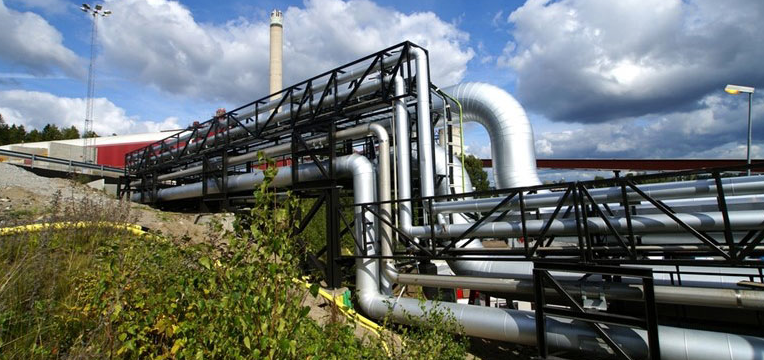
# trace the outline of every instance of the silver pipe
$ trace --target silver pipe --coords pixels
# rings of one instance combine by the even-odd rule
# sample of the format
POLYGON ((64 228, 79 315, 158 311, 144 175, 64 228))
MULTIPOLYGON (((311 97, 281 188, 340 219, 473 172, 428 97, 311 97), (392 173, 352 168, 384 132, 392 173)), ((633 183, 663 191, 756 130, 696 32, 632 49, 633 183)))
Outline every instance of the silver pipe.
MULTIPOLYGON (((680 225, 664 214, 654 214, 652 215, 635 215, 631 217, 634 233, 668 233, 685 231, 680 225)), ((674 214, 682 221, 699 231, 719 231, 724 229, 724 223, 721 212, 698 212, 696 213, 680 213, 674 214)), ((522 236, 522 227, 520 222, 486 222, 474 229, 468 236, 475 237, 517 237, 522 236)), ((412 226, 411 235, 419 237, 428 237, 447 238, 460 235, 470 228, 471 224, 435 225, 435 233, 431 235, 430 226, 412 226)), ((754 210, 750 211, 729 211, 731 226, 736 229, 759 229, 764 228, 764 217, 760 211, 754 210)), ((572 235, 577 234, 576 219, 556 219, 551 222, 548 234, 561 235, 572 235)), ((588 217, 587 222, 590 232, 608 233, 609 231, 604 220, 598 217, 588 217)), ((531 235, 539 234, 549 220, 526 220, 526 232, 531 235)), ((627 228, 626 217, 609 217, 611 223, 618 232, 625 232, 627 228)))
MULTIPOLYGON (((398 299, 380 293, 377 287, 379 275, 375 261, 367 258, 357 260, 357 281, 358 297, 361 308, 372 317, 381 318, 390 314, 396 322, 408 323, 412 319, 426 317, 425 311, 436 309, 447 312, 454 317, 468 335, 535 346, 535 320, 532 312, 448 303, 437 303, 404 298, 398 299)), ((670 360, 753 359, 764 350, 764 339, 737 335, 660 326, 659 331, 662 358, 670 360)), ((548 317, 546 322, 549 347, 555 349, 607 353, 604 348, 590 345, 600 343, 587 324, 576 322, 567 323, 548 317)), ((638 358, 646 358, 646 335, 644 331, 615 327, 611 327, 608 331, 615 340, 624 346, 631 355, 638 358)), ((400 282, 441 287, 464 283, 464 276, 455 281, 442 282, 441 276, 400 274, 393 268, 385 265, 384 270, 387 276, 400 282), (429 279, 437 279, 439 282, 425 282, 429 279)), ((520 282, 515 280, 470 278, 474 281, 469 287, 477 289, 494 287, 496 281, 506 285, 520 282)), ((391 249, 383 244, 383 255, 392 255, 391 249)), ((366 249, 372 255, 376 254, 376 247, 372 245, 366 249)), ((754 306, 761 303, 754 301, 749 302, 754 306)), ((724 296, 723 301, 729 301, 730 297, 724 296)), ((399 160, 409 157, 400 155, 399 160)), ((382 179, 385 174, 378 174, 382 179)))
MULTIPOLYGON (((533 131, 526 114, 522 107, 512 96, 502 89, 486 83, 467 83, 456 85, 442 90, 455 98, 461 103, 463 110, 463 121, 473 121, 483 125, 486 129, 490 138, 495 183, 497 188, 508 188, 541 185, 537 174, 533 131)), ((444 105, 436 102, 435 107, 444 105)))
POLYGON ((397 166, 399 199, 406 199, 398 203, 398 221, 402 232, 409 234, 412 224, 412 206, 410 201, 411 195, 411 181, 410 166, 411 156, 409 126, 409 116, 405 100, 400 97, 405 93, 405 85, 402 76, 394 76, 395 96, 398 97, 394 102, 395 120, 395 127, 397 142, 397 166))
MULTIPOLYGON (((389 313, 396 322, 407 323, 426 316, 425 311, 437 310, 451 314, 462 327, 467 335, 515 343, 532 346, 536 346, 535 327, 535 316, 533 312, 449 303, 435 303, 428 301, 421 303, 417 299, 387 297, 380 294, 376 295, 361 291, 361 307, 374 318, 382 318, 389 313)), ((756 337, 664 326, 659 326, 661 358, 667 360, 721 360, 760 359, 764 348, 764 339, 756 337)), ((546 318, 547 341, 551 350, 570 350, 598 354, 602 356, 612 356, 605 347, 600 345, 600 340, 587 324, 578 321, 566 322, 551 318, 546 318)), ((647 335, 645 331, 612 326, 606 332, 634 358, 647 359, 647 335)))
MULTIPOLYGON (((682 266, 680 270, 684 272, 712 272, 717 271, 718 275, 681 274, 683 287, 657 285, 656 296, 659 302, 692 304, 721 307, 735 307, 756 309, 764 306, 764 293, 735 289, 737 281, 748 280, 748 276, 758 276, 756 269, 719 269, 682 266), (739 273, 739 276, 722 276, 726 273, 739 273), (714 288, 691 288, 687 286, 709 286, 714 288), (730 289, 720 289, 721 286, 730 289)), ((523 282, 530 286, 526 288, 532 292, 532 264, 528 262, 516 261, 470 261, 468 256, 463 256, 464 260, 447 262, 456 274, 480 276, 477 284, 462 284, 461 287, 479 290, 495 291, 495 289, 476 287, 484 282, 499 281, 502 286, 511 281, 523 282), (494 280, 485 280, 486 276, 494 280)), ((671 285, 676 283, 677 275, 669 273, 677 270, 673 267, 658 266, 651 269, 658 271, 654 275, 657 284, 671 285)), ((448 170, 438 151, 445 152, 442 148, 436 147, 436 173, 441 176, 448 170)), ((459 213, 452 214, 454 224, 466 224, 472 222, 459 213)), ((403 284, 409 284, 420 275, 407 275, 397 280, 403 284)), ((570 281, 578 280, 579 275, 564 273, 554 275, 570 281)), ((483 247, 480 241, 472 241, 465 246, 469 249, 479 249, 483 247)), ((449 189, 445 183, 436 189, 438 195, 449 194, 449 189)), ((617 299, 627 292, 614 290, 609 296, 617 299)), ((463 192, 458 181, 454 189, 457 194, 463 192)), ((470 179, 466 176, 465 183, 468 189, 472 187, 470 179)), ((456 174, 462 174, 458 169, 463 165, 457 161, 455 165, 457 169, 456 174)), ((429 284, 433 287, 451 287, 442 283, 439 285, 429 284)), ((457 241, 457 246, 463 246, 467 240, 457 241)), ((630 288, 640 287, 638 284, 628 284, 630 288)), ((729 201, 735 197, 728 197, 729 201)))
MULTIPOLYGON (((707 288, 697 287, 654 285, 655 300, 659 303, 691 305, 714 307, 764 310, 764 292, 755 290, 707 288)), ((396 283, 429 287, 456 288, 467 288, 473 290, 497 292, 512 295, 522 295, 530 301, 535 301, 533 297, 535 292, 533 280, 527 279, 516 279, 463 276, 453 276, 410 274, 401 274, 396 272, 394 278, 396 283)), ((583 282, 569 280, 561 283, 569 293, 585 295, 591 298, 596 298, 604 294, 607 300, 643 301, 644 297, 642 286, 638 284, 587 281, 583 282)), ((556 292, 552 289, 547 289, 547 297, 557 296, 556 292)))
MULTIPOLYGON (((202 182, 190 184, 157 190, 157 200, 169 201, 202 196, 202 182)), ((355 127, 339 131, 335 135, 338 140, 348 139, 373 134, 379 138, 383 137, 387 140, 387 131, 379 124, 364 124, 355 127)), ((232 192, 252 189, 251 185, 262 181, 262 171, 250 173, 228 177, 228 191, 232 192)), ((289 143, 275 146, 261 150, 267 156, 274 156, 286 154, 292 151, 289 143)), ((274 186, 287 186, 291 180, 291 174, 280 168, 273 182, 274 186)), ((257 151, 229 158, 229 165, 234 165, 257 159, 257 151)), ((207 184, 208 194, 220 193, 217 179, 208 179, 207 184)), ((320 146, 326 143, 326 137, 308 140, 309 146, 320 146)), ((315 168, 317 170, 316 166, 311 164, 300 165, 300 177, 311 176, 303 173, 303 169, 315 168)), ((187 175, 194 171, 201 172, 201 166, 180 171, 187 175)), ((141 195, 140 192, 131 195, 131 201, 140 201, 141 195)), ((386 144, 390 143, 385 139, 386 144)), ((176 175, 177 173, 167 174, 176 175)))
MULTIPOLYGON (((251 161, 257 161, 260 150, 265 157, 272 157, 291 153, 291 142, 278 145, 228 158, 228 165, 231 166, 242 164, 251 161)), ((354 127, 337 131, 335 135, 336 140, 344 140, 359 137, 370 132, 371 122, 354 127)), ((157 177, 157 181, 166 181, 181 177, 197 174, 203 172, 203 166, 199 165, 175 172, 161 175, 157 177)), ((306 140, 306 144, 311 147, 321 147, 327 145, 328 141, 326 136, 322 136, 306 140)), ((135 181, 130 184, 136 186, 140 185, 141 181, 135 181)))
MULTIPOLYGON (((640 185, 639 189, 655 199, 669 199, 686 198, 700 196, 715 196, 717 191, 714 179, 710 179, 645 185, 640 185)), ((487 212, 500 203, 504 198, 486 198, 466 201, 442 202, 433 204, 433 211, 437 213, 487 212)), ((726 196, 760 194, 764 189, 764 176, 752 176, 750 177, 722 178, 722 187, 726 196)), ((555 207, 563 195, 563 192, 549 192, 547 193, 526 195, 524 199, 526 209, 535 209, 543 207, 555 207)), ((620 187, 611 187, 609 188, 594 189, 588 190, 597 203, 609 202, 622 202, 620 187)), ((639 201, 644 200, 641 196, 627 187, 627 197, 629 201, 639 201)), ((498 210, 519 209, 519 200, 515 198, 498 210)), ((573 204, 570 196, 565 205, 573 204)))
POLYGON ((430 104, 430 88, 428 68, 427 55, 421 48, 413 48, 412 52, 415 58, 416 70, 417 102, 417 125, 418 153, 421 194, 422 197, 429 197, 435 194, 434 186, 432 142, 433 133, 431 125, 430 104))
MULTIPOLYGON (((377 183, 377 197, 378 201, 383 203, 379 205, 379 209, 381 221, 377 222, 379 225, 380 236, 379 240, 383 248, 392 249, 393 229, 386 223, 392 223, 392 203, 387 202, 391 200, 390 155, 390 149, 389 136, 387 130, 382 126, 378 124, 371 124, 369 127, 370 132, 374 134, 377 139, 378 144, 377 183)), ((382 277, 381 282, 381 288, 383 293, 392 294, 392 283, 389 278, 382 277)), ((382 262, 382 266, 386 268, 390 267, 394 269, 394 266, 389 259, 382 262)))

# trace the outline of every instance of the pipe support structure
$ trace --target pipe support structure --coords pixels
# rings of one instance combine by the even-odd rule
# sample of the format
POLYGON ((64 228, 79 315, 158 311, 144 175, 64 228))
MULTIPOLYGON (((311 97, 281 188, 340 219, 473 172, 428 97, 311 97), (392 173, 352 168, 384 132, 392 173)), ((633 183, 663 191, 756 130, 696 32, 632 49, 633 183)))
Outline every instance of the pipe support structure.
MULTIPOLYGON (((270 113, 279 106, 282 102, 279 96, 270 101, 265 104, 258 106, 257 111, 252 111, 235 116, 237 120, 242 121, 254 116, 259 113, 262 113, 266 120, 270 113)), ((341 74, 337 75, 336 80, 337 86, 343 85, 356 80, 365 74, 369 67, 361 66, 344 70, 341 74)), ((381 66, 388 67, 396 64, 399 58, 390 56, 383 59, 381 63, 377 62, 370 68, 368 77, 372 77, 377 76, 381 66)), ((306 92, 303 88, 300 90, 295 90, 290 97, 283 103, 296 102, 301 101, 306 92)), ((312 84, 310 90, 313 93, 322 93, 328 84, 328 80, 312 84)), ((165 145, 171 147, 175 146, 177 142, 185 142, 191 138, 190 134, 178 139, 169 139, 165 145)), ((151 151, 159 150, 159 147, 154 146, 151 151)))

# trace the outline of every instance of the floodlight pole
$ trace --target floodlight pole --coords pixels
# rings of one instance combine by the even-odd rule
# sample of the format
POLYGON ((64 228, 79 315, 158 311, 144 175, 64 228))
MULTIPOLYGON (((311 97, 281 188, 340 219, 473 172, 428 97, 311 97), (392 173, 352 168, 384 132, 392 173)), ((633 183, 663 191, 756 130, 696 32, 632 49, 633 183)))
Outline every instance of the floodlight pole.
POLYGON ((86 103, 86 108, 85 121, 82 135, 83 141, 83 162, 91 162, 95 163, 98 159, 92 158, 95 141, 93 137, 93 119, 94 97, 95 69, 94 71, 95 61, 95 55, 97 35, 97 17, 105 17, 111 14, 111 11, 105 9, 100 5, 91 6, 87 4, 82 4, 81 10, 89 15, 92 15, 91 46, 90 49, 90 59, 88 73, 88 85, 86 103))
POLYGON ((750 167, 751 163, 751 154, 752 132, 752 96, 753 92, 749 92, 748 95, 749 99, 748 104, 748 128, 747 151, 747 166, 748 164, 747 172, 748 177, 751 175, 751 171, 750 167))

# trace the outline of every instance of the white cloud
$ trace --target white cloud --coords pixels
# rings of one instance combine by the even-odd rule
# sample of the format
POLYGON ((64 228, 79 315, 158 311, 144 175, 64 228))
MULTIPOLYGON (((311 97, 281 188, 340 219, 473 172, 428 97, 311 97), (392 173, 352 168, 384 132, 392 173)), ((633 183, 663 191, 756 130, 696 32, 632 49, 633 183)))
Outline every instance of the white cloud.
MULTIPOLYGON (((254 14, 256 18, 241 18, 222 24, 198 23, 187 8, 177 2, 165 0, 126 0, 108 2, 115 13, 101 26, 104 62, 139 81, 151 84, 166 92, 208 99, 241 103, 254 100, 264 95, 268 87, 268 20, 265 13, 254 14)), ((474 51, 466 45, 469 39, 468 34, 430 12, 404 14, 390 8, 382 7, 368 0, 307 0, 303 7, 290 7, 284 11, 284 86, 292 84, 404 40, 409 40, 430 50, 433 81, 443 86, 458 82, 464 77, 467 62, 474 56, 474 51)))
MULTIPOLYGON (((29 130, 33 128, 42 129, 47 123, 52 123, 62 127, 74 126, 82 130, 84 123, 85 99, 60 97, 49 93, 23 90, 10 90, 8 91, 0 91, 0 111, 5 121, 12 124, 23 125, 29 130)), ((103 135, 148 132, 180 128, 179 119, 172 117, 160 121, 143 121, 133 116, 128 116, 124 110, 105 98, 95 98, 94 103, 94 123, 93 128, 96 133, 103 135)))
MULTIPOLYGON (((746 154, 747 148, 746 144, 742 144, 737 142, 731 142, 713 148, 688 154, 687 158, 723 158, 742 159, 746 158, 746 154)), ((759 159, 764 158, 764 145, 760 144, 751 144, 751 159, 759 159)))
MULTIPOLYGON (((720 95, 709 95, 699 101, 696 109, 669 113, 664 115, 625 119, 599 124, 586 124, 573 129, 536 133, 536 148, 539 155, 554 157, 613 157, 650 158, 740 158, 744 156, 747 133, 747 100, 735 97, 720 95)), ((752 152, 755 158, 764 144, 764 127, 754 125, 752 152)), ((761 124, 764 120, 764 100, 755 100, 752 111, 754 124, 761 124)))
POLYGON ((32 8, 37 9, 47 14, 61 14, 66 12, 68 8, 71 8, 75 6, 73 3, 63 0, 11 0, 8 2, 16 3, 26 8, 32 8))
POLYGON ((552 142, 551 142, 547 139, 537 139, 539 140, 535 140, 535 145, 536 155, 539 156, 549 156, 553 154, 552 142))
POLYGON ((712 0, 560 0, 530 0, 509 15, 508 20, 514 25, 513 36, 497 61, 497 65, 514 69, 518 75, 517 91, 519 99, 530 110, 538 112, 555 121, 578 122, 600 122, 626 117, 636 117, 653 113, 669 113, 698 106, 698 100, 712 93, 719 93, 727 82, 764 86, 764 73, 758 63, 764 55, 764 47, 758 45, 764 36, 764 2, 743 0, 718 1, 712 0))
POLYGON ((61 71, 70 76, 81 77, 83 72, 79 57, 64 45, 61 33, 40 16, 31 12, 20 12, 7 8, 2 0, 0 0, 0 50, 0 60, 7 62, 12 66, 28 71, 35 75, 46 75, 61 71))

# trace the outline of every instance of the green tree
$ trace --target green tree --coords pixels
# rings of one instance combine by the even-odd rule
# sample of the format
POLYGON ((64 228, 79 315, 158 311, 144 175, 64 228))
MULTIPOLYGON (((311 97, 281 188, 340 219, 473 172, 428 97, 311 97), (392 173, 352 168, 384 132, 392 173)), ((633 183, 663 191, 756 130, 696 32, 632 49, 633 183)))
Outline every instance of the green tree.
POLYGON ((47 124, 43 129, 41 134, 43 141, 48 141, 61 140, 63 139, 63 135, 59 128, 54 124, 47 124))
POLYGON ((34 129, 28 133, 24 136, 24 141, 27 142, 35 142, 44 141, 41 132, 35 129, 34 129))
MULTIPOLYGON (((483 170, 482 161, 478 158, 472 155, 465 155, 464 162, 465 170, 469 176, 475 191, 484 191, 490 189, 489 184, 488 177, 487 173, 483 170)), ((466 191, 470 191, 472 189, 466 189, 466 191)))
POLYGON ((9 144, 10 136, 10 128, 5 122, 2 116, 2 114, 0 114, 0 145, 4 145, 9 144))
POLYGON ((15 124, 10 127, 9 132, 9 144, 14 144, 24 142, 27 134, 25 129, 23 125, 16 126, 15 124))
POLYGON ((96 132, 92 131, 87 131, 83 136, 83 138, 95 138, 100 137, 96 132))
POLYGON ((62 129, 62 137, 64 140, 73 139, 78 139, 80 136, 79 130, 74 126, 70 126, 72 127, 62 129))

